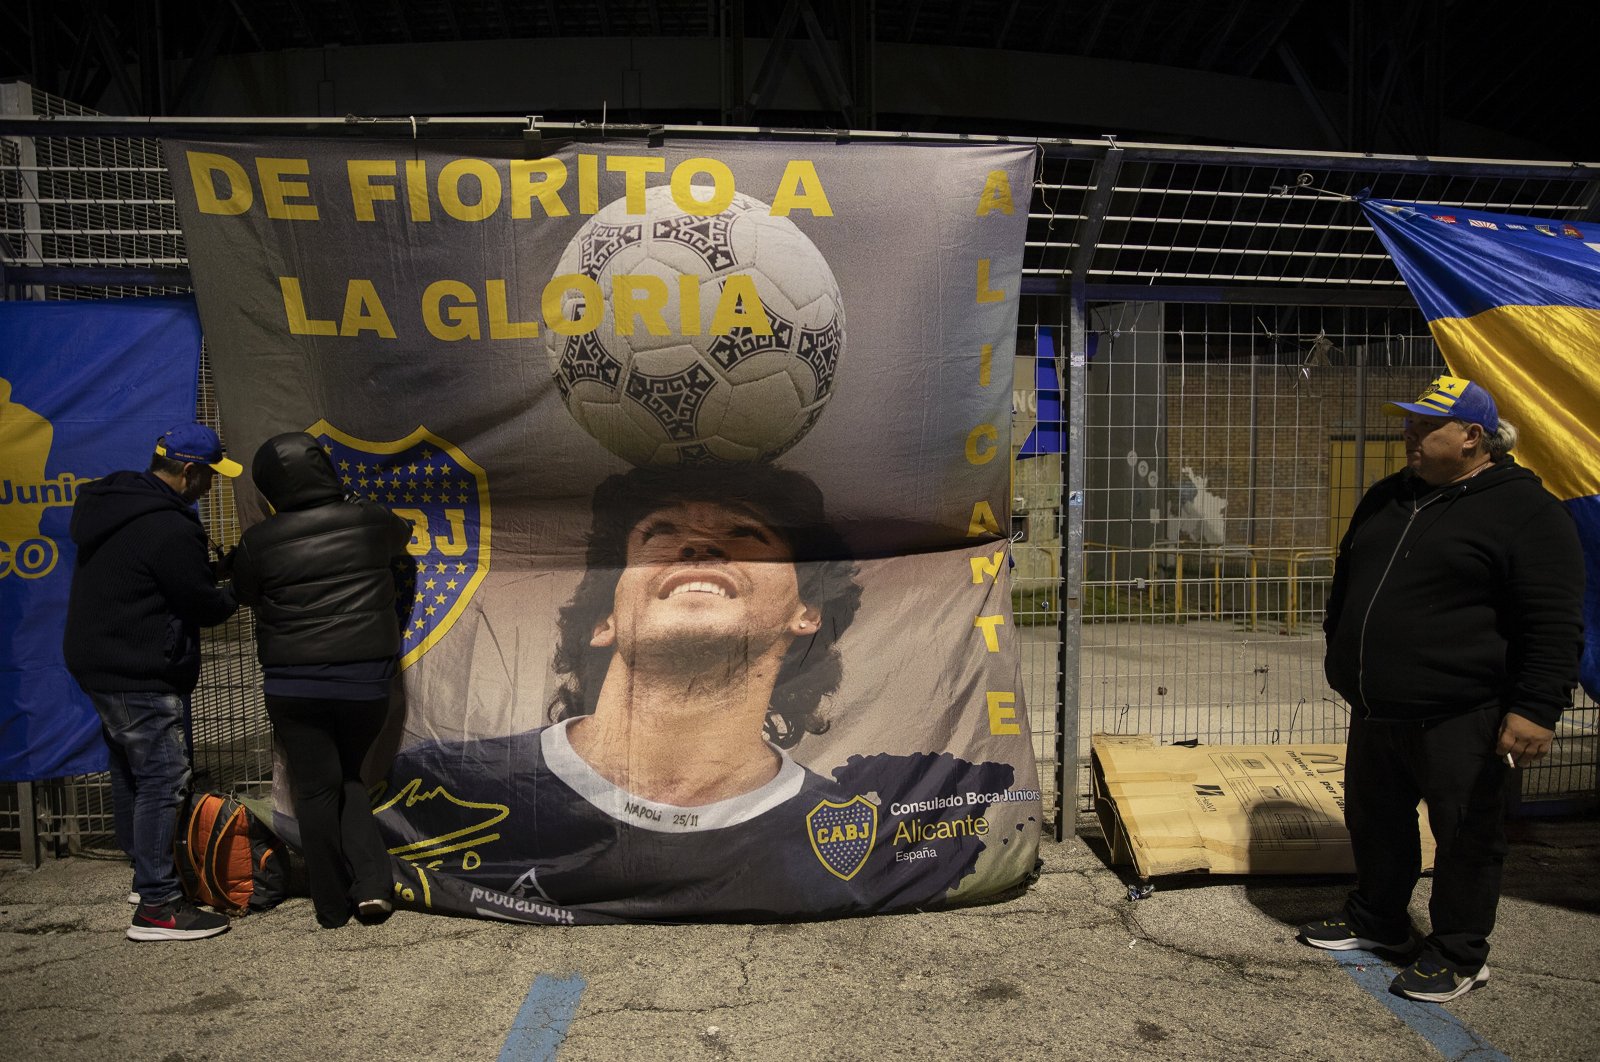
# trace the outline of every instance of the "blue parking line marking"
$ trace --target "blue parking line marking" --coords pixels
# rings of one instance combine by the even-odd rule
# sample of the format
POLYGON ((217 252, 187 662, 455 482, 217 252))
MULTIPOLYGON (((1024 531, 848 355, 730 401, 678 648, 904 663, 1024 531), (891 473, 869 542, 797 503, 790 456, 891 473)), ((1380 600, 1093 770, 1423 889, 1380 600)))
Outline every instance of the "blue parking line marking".
POLYGON ((541 974, 535 980, 515 1019, 498 1056, 499 1062, 549 1062, 554 1059, 557 1051, 577 1010, 586 982, 579 973, 567 978, 557 978, 541 974))
POLYGON ((1442 1005, 1416 1001, 1391 993, 1388 988, 1395 972, 1372 954, 1361 951, 1330 952, 1357 983, 1451 1062, 1510 1062, 1509 1058, 1442 1005))

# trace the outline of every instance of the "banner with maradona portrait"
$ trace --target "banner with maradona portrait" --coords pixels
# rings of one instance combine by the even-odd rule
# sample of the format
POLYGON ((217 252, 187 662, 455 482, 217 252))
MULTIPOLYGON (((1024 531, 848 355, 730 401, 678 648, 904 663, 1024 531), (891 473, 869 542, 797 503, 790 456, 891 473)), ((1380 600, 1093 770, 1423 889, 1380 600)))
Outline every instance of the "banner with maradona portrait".
MULTIPOLYGON (((410 519, 417 566, 396 693, 395 749, 374 768, 376 812, 394 856, 400 901, 414 908, 535 922, 807 918, 943 906, 995 895, 1029 880, 1036 864, 1041 808, 1011 612, 1006 548, 1011 373, 1033 152, 1029 146, 667 140, 659 146, 612 140, 527 157, 525 146, 325 139, 166 143, 227 439, 242 456, 279 431, 308 430, 322 439, 348 488, 410 519)), ((241 482, 242 519, 259 519, 261 501, 241 482)))

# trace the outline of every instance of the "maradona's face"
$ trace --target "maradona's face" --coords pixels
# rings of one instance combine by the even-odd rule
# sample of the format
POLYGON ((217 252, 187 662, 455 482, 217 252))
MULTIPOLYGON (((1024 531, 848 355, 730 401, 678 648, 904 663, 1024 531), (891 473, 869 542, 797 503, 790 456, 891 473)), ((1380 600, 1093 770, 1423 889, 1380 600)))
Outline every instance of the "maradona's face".
POLYGON ((820 615, 800 600, 794 561, 785 542, 751 513, 712 502, 684 502, 649 514, 632 529, 628 538, 626 566, 615 590, 613 613, 595 629, 591 644, 600 647, 615 644, 627 659, 642 650, 691 652, 714 648, 736 648, 742 643, 747 657, 754 659, 772 646, 815 631, 820 615))

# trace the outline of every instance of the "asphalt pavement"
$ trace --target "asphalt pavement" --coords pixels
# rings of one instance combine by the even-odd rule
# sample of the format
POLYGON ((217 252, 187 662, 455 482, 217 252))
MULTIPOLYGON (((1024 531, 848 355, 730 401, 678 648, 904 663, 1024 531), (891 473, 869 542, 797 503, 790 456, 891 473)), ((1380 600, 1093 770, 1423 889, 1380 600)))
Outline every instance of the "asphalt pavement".
MULTIPOLYGON (((319 930, 305 898, 238 920, 226 935, 203 941, 134 943, 126 940, 128 869, 120 859, 82 857, 49 862, 37 871, 0 859, 0 1040, 7 1058, 49 1060, 488 1060, 1115 1059, 1594 1059, 1600 1015, 1600 819, 1518 820, 1488 985, 1445 1006, 1409 1003, 1384 991, 1392 972, 1374 955, 1318 952, 1294 941, 1294 925, 1338 908, 1347 879, 1169 877, 1136 902, 1094 837, 1045 844, 1043 875, 1030 890, 1002 902, 960 910, 786 925, 530 927, 401 912, 383 926, 319 930)), ((1428 882, 1423 881, 1413 911, 1425 920, 1428 882)))

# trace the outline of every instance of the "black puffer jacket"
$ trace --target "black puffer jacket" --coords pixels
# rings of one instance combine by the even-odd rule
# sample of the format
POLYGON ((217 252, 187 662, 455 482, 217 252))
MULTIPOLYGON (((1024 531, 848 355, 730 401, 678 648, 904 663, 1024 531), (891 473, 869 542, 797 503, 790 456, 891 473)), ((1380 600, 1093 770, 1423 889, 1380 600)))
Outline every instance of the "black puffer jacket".
POLYGON ((407 559, 406 544, 412 537, 411 524, 376 503, 360 500, 346 501, 333 463, 311 435, 290 432, 270 439, 257 451, 251 467, 256 487, 275 509, 274 514, 245 532, 233 563, 234 588, 240 601, 256 608, 258 656, 265 667, 342 663, 379 659, 397 654, 401 643, 393 564, 407 559))
POLYGON ((1377 482, 1362 499, 1341 542, 1325 621, 1327 681, 1363 716, 1387 720, 1428 720, 1495 705, 1551 728, 1572 699, 1581 648, 1583 561, 1575 524, 1565 507, 1544 489, 1537 476, 1508 457, 1464 482, 1435 489, 1407 470, 1377 482))

